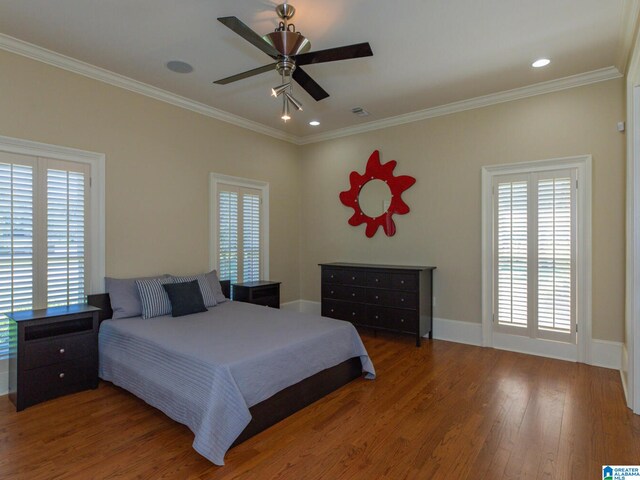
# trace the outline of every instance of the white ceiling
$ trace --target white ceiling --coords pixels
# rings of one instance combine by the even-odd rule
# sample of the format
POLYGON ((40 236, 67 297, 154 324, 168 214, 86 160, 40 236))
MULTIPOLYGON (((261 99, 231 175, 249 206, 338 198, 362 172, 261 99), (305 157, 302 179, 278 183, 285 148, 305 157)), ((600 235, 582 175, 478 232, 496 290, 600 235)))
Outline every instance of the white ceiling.
POLYGON ((281 103, 269 95, 271 87, 280 82, 276 73, 267 73, 224 86, 212 85, 212 81, 269 63, 271 59, 216 20, 220 16, 236 16, 261 35, 272 31, 277 23, 273 1, 255 0, 0 0, 0 32, 297 136, 310 135, 395 116, 461 100, 616 65, 622 56, 625 0, 404 0, 395 2, 376 0, 291 0, 297 11, 293 22, 316 50, 369 41, 374 57, 305 66, 305 70, 332 96, 317 103, 299 87, 293 92, 304 104, 304 112, 296 112, 286 125, 279 118, 281 103), (193 74, 175 74, 164 67, 168 60, 183 60, 194 66, 193 74), (531 62, 540 57, 552 58, 551 66, 533 70, 531 62), (360 105, 371 113, 370 117, 358 118, 349 110, 360 105), (308 120, 320 119, 321 127, 309 127, 308 120))

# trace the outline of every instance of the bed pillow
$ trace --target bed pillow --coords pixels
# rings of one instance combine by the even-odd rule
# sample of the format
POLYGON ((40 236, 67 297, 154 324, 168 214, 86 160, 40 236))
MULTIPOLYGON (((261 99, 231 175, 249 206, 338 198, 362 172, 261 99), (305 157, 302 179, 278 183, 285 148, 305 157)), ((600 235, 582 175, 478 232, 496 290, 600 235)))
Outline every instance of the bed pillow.
POLYGON ((166 278, 160 278, 140 280, 136 280, 136 285, 138 289, 142 307, 142 318, 145 319, 171 314, 171 304, 168 296, 162 285, 174 282, 171 276, 166 278))
POLYGON ((156 278, 167 278, 170 276, 166 274, 153 277, 145 277, 122 279, 107 277, 105 279, 106 292, 109 294, 114 319, 140 316, 142 312, 142 307, 138 289, 136 284, 136 280, 148 280, 156 278))
POLYGON ((216 270, 211 271, 204 276, 206 277, 210 287, 212 289, 215 299, 218 304, 227 301, 227 299, 223 294, 221 285, 216 270))
POLYGON ((199 287, 206 307, 212 307, 216 305, 216 299, 212 290, 204 274, 199 275, 178 277, 172 276, 173 283, 183 283, 188 282, 197 281, 199 287))
POLYGON ((171 313, 173 317, 178 317, 207 311, 198 280, 188 282, 165 284, 162 285, 168 296, 171 304, 171 313))

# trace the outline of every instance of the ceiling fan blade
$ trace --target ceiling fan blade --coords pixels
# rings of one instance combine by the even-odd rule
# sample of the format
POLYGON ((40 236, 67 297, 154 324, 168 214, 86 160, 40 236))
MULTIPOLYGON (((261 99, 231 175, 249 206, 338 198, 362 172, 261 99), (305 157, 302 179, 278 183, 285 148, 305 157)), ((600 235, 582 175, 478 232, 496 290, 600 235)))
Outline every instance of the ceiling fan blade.
POLYGON ((217 20, 219 21, 249 42, 273 58, 277 58, 279 54, 276 50, 259 35, 236 17, 231 16, 229 17, 219 17, 217 20))
POLYGON ((363 57, 372 56, 373 53, 368 42, 356 44, 312 52, 301 54, 295 57, 297 65, 304 65, 342 60, 363 57))
POLYGON ((224 85, 246 78, 270 71, 275 71, 276 62, 271 64, 260 67, 238 74, 218 80, 213 82, 215 84, 224 85))
POLYGON ((317 101, 319 101, 325 98, 329 97, 329 94, 318 84, 305 72, 298 66, 293 72, 292 76, 301 87, 308 93, 317 101))

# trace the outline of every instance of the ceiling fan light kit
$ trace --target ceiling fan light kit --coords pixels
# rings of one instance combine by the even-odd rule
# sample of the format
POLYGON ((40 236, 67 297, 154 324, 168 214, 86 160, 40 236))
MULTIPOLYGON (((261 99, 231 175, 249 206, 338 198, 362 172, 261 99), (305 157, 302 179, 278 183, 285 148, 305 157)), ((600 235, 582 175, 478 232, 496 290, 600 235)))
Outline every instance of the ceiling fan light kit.
POLYGON ((313 52, 309 52, 311 44, 307 38, 297 31, 295 25, 288 22, 295 14, 295 9, 291 4, 285 3, 277 6, 275 10, 281 20, 274 32, 261 36, 253 31, 236 17, 219 17, 219 21, 271 57, 276 62, 252 70, 218 80, 213 83, 223 85, 266 72, 275 70, 282 77, 282 84, 272 89, 271 94, 276 97, 283 94, 283 113, 281 118, 285 121, 290 120, 289 109, 289 104, 293 105, 296 110, 302 110, 302 103, 293 97, 291 79, 295 81, 318 102, 330 95, 318 84, 300 67, 304 65, 370 56, 374 55, 368 42, 313 52))

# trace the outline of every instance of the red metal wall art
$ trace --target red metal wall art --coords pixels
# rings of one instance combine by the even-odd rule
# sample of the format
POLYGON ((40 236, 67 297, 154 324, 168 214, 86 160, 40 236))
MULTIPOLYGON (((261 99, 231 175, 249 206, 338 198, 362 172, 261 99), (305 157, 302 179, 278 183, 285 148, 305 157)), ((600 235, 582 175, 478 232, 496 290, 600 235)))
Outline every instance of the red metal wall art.
POLYGON ((403 215, 409 212, 410 208, 401 198, 402 193, 409 188, 416 182, 415 178, 407 175, 399 176, 394 176, 393 171, 397 164, 394 159, 384 164, 380 163, 379 151, 375 150, 369 157, 364 174, 353 171, 349 177, 351 188, 340 193, 339 198, 344 205, 353 209, 354 213, 348 221, 349 225, 356 226, 366 224, 365 235, 370 238, 374 236, 380 225, 387 236, 394 236, 396 229, 392 216, 396 214, 403 215), (359 196, 364 185, 372 180, 381 180, 387 184, 391 193, 391 200, 388 209, 382 214, 376 217, 369 217, 362 210, 359 203, 359 196))

